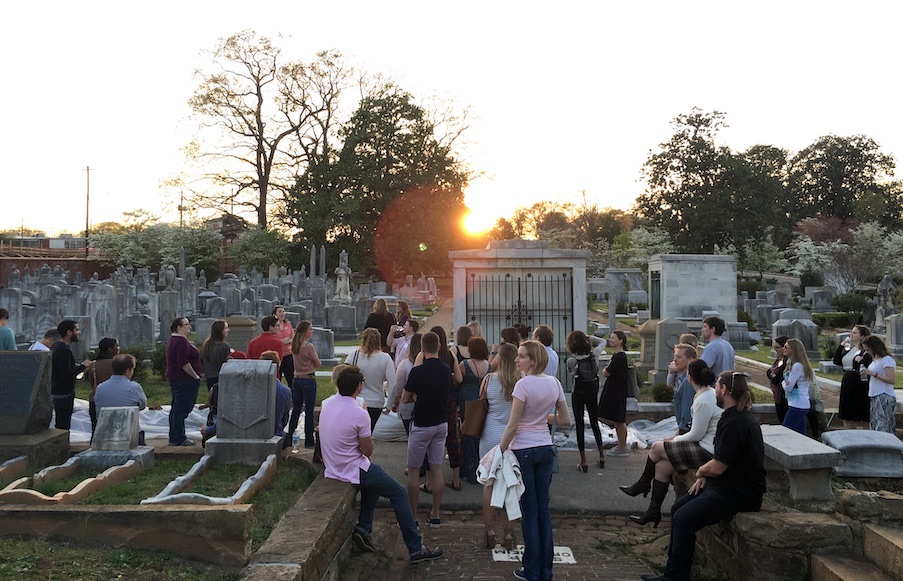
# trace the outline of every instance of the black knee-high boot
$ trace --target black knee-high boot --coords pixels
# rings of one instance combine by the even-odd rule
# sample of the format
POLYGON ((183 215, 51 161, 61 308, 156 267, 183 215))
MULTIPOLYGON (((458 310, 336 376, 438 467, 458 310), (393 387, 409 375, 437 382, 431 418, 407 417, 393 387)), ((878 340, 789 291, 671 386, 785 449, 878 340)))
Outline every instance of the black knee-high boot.
POLYGON ((645 498, 647 496, 651 488, 651 484, 653 480, 655 471, 655 463, 648 456, 643 473, 638 481, 629 486, 623 485, 618 487, 620 490, 631 496, 636 496, 642 493, 645 498))
POLYGON ((652 480, 652 496, 649 507, 643 515, 629 515, 630 520, 638 524, 643 525, 649 522, 655 522, 654 526, 657 527, 661 520, 661 507, 667 494, 670 482, 663 482, 656 480, 652 480))

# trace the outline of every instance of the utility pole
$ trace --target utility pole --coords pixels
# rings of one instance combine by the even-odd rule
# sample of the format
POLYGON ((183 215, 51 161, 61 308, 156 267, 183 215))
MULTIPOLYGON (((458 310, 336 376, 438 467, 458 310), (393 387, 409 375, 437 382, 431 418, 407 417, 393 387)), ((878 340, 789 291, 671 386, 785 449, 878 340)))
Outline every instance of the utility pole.
POLYGON ((184 199, 183 192, 184 191, 180 190, 180 202, 178 206, 178 209, 180 217, 180 230, 183 226, 183 211, 185 210, 184 203, 184 199))
POLYGON ((89 225, 89 211, 90 189, 90 167, 86 165, 86 177, 87 181, 86 188, 86 211, 85 234, 85 246, 84 251, 86 261, 88 258, 88 247, 89 225))

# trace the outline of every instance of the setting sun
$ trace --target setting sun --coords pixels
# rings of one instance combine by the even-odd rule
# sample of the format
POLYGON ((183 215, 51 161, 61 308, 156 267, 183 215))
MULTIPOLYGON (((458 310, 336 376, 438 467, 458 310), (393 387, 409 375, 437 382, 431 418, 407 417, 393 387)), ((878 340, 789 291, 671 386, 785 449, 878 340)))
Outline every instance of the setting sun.
POLYGON ((470 234, 481 234, 493 228, 498 218, 508 216, 508 205, 503 197, 499 195, 498 189, 491 180, 482 179, 469 184, 465 193, 465 205, 470 209, 470 213, 464 218, 463 225, 470 234))

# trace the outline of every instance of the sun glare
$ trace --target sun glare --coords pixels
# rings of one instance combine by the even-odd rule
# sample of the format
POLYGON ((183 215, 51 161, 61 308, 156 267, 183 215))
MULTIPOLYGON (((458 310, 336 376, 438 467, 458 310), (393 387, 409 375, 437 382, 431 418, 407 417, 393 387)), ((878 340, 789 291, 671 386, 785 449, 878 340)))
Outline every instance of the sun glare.
POLYGON ((464 225, 468 232, 475 234, 479 234, 490 230, 494 225, 496 219, 483 213, 471 212, 464 220, 464 225))
POLYGON ((468 185, 465 195, 465 203, 471 212, 463 219, 463 226, 470 234, 483 234, 494 227, 498 218, 505 215, 507 207, 491 180, 482 179, 468 185))

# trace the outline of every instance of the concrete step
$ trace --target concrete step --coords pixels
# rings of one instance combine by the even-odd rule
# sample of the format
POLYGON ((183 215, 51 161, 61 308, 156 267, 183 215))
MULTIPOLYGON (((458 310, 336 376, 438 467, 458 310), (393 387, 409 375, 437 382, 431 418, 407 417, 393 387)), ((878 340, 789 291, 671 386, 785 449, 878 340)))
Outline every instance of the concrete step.
POLYGON ((903 530, 872 524, 865 524, 863 528, 863 553, 868 560, 873 563, 894 581, 903 581, 903 530))
POLYGON ((890 581, 889 577, 885 575, 874 565, 866 561, 828 555, 811 555, 811 581, 890 581))

